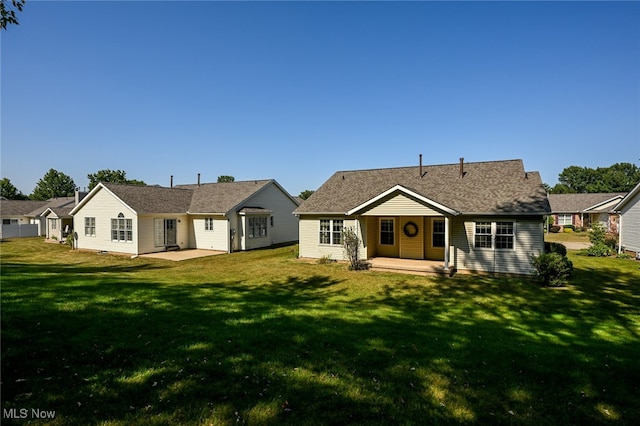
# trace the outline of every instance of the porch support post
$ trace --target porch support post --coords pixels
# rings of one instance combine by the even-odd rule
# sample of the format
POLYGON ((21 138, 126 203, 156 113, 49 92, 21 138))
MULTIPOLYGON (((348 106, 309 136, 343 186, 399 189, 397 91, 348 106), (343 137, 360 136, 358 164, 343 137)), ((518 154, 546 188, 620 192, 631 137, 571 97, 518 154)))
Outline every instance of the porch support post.
POLYGON ((449 228, 449 217, 445 215, 444 220, 445 227, 444 232, 444 238, 445 242, 444 253, 444 267, 445 271, 449 271, 449 254, 450 248, 449 237, 450 233, 449 228))

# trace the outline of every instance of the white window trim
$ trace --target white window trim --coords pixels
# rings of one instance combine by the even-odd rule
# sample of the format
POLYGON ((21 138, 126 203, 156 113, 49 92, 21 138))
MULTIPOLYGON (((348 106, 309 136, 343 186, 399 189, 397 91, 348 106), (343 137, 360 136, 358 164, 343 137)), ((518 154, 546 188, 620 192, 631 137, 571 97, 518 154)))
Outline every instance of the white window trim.
POLYGON ((125 217, 120 213, 117 218, 111 218, 111 230, 110 228, 111 236, 111 241, 119 243, 126 243, 133 244, 133 220, 125 217), (113 233, 114 229, 117 233, 118 238, 116 239, 113 238, 113 233), (124 239, 120 239, 120 232, 124 230, 124 239), (118 227, 114 228, 114 220, 117 221, 118 227), (124 224, 124 228, 120 228, 120 220, 124 224), (129 231, 131 234, 131 240, 128 239, 129 231), (130 229, 128 226, 129 222, 131 225, 130 229))
MULTIPOLYGON (((439 249, 443 249, 445 248, 447 244, 446 237, 446 222, 444 217, 440 218, 441 217, 434 217, 431 221, 431 230, 430 242, 431 248, 439 249), (434 236, 439 234, 443 236, 443 246, 435 246, 433 243, 434 236), (435 222, 439 221, 443 223, 443 229, 442 233, 435 233, 435 222)), ((474 229, 475 231, 475 227, 474 225, 474 229)))
POLYGON ((569 225, 573 225, 573 214, 569 213, 559 213, 558 216, 558 225, 560 226, 569 225), (566 220, 568 216, 568 223, 565 222, 567 222, 566 220))
MULTIPOLYGON (((472 222, 473 229, 473 233, 472 246, 473 250, 496 251, 517 251, 517 224, 516 220, 512 219, 497 220, 489 219, 479 219, 472 222), (513 248, 496 248, 497 224, 499 222, 507 222, 513 224, 513 248), (491 247, 476 247, 476 224, 479 222, 491 222, 491 247)), ((480 234, 483 235, 489 235, 487 234, 480 234)))
POLYGON ((341 246, 342 244, 345 225, 345 220, 341 218, 320 218, 318 221, 318 237, 319 245, 324 246, 341 246), (329 221, 329 243, 324 243, 320 242, 321 232, 321 225, 322 221, 329 221), (334 237, 334 221, 342 221, 342 229, 340 232, 340 242, 335 244, 334 237))
POLYGON ((268 227, 269 229, 268 222, 268 216, 264 215, 257 215, 253 216, 247 216, 247 239, 255 239, 266 238, 269 236, 268 227), (264 235, 255 235, 255 230, 258 229, 258 234, 260 234, 260 231, 264 231, 264 235), (260 222, 257 226, 254 221, 260 218, 260 222), (253 227, 250 226, 252 219, 254 223, 253 227), (262 221, 264 221, 264 227, 262 227, 262 221))
POLYGON ((96 235, 96 218, 94 217, 85 217, 85 236, 90 237, 95 237, 96 235), (91 233, 90 231, 92 228, 93 232, 91 233))
POLYGON ((397 240, 397 236, 396 218, 394 217, 383 217, 379 218, 379 234, 378 236, 380 245, 385 246, 392 247, 396 245, 397 240), (393 244, 383 243, 382 240, 382 227, 381 225, 383 220, 388 220, 392 221, 393 225, 393 244))

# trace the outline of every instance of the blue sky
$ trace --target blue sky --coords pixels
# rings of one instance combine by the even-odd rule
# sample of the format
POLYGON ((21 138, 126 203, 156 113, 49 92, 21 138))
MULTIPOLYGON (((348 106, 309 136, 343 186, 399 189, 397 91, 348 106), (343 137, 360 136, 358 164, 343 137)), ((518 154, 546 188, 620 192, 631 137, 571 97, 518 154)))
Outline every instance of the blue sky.
POLYGON ((425 164, 456 163, 461 156, 468 162, 523 158, 526 169, 540 171, 544 182, 554 185, 560 172, 568 166, 606 167, 619 162, 640 163, 640 2, 176 2, 73 2, 27 1, 19 23, 1 34, 1 155, 1 174, 27 195, 51 167, 72 177, 78 187, 88 186, 87 174, 104 169, 125 170, 128 178, 168 186, 172 174, 176 184, 195 182, 199 172, 203 182, 215 182, 219 175, 232 175, 238 180, 274 178, 293 195, 319 187, 334 171, 416 165, 421 153, 425 164))

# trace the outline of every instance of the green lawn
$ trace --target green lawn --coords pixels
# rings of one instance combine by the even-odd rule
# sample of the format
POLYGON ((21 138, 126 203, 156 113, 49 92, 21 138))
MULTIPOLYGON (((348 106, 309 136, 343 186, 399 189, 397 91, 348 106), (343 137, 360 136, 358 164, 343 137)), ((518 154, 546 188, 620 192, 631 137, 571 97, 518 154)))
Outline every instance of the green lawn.
POLYGON ((366 271, 349 272, 344 264, 316 264, 297 261, 295 246, 175 262, 70 251, 66 246, 44 244, 39 238, 1 242, 2 350, 2 424, 11 424, 10 414, 28 414, 13 424, 118 425, 215 424, 516 424, 529 425, 637 424, 640 414, 640 263, 631 260, 591 258, 569 254, 577 270, 568 288, 540 288, 526 279, 467 276, 425 277, 366 271), (55 410, 54 420, 36 420, 33 415, 55 410))
POLYGON ((545 235, 545 241, 552 242, 557 242, 561 243, 566 242, 577 242, 590 243, 590 232, 585 231, 583 232, 569 232, 547 233, 545 235))

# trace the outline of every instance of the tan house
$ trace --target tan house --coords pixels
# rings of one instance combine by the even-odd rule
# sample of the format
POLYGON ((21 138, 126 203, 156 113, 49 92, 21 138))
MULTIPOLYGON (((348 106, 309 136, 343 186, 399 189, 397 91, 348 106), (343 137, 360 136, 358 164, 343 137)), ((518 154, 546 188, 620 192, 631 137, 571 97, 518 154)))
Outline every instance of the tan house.
POLYGON ((616 205, 622 200, 626 193, 574 193, 572 194, 549 194, 548 196, 554 220, 554 224, 561 227, 568 225, 581 228, 590 228, 594 222, 599 222, 610 232, 618 232, 618 222, 619 216, 615 209, 616 205))
POLYGON ((396 259, 412 259, 438 262, 444 271, 457 270, 521 274, 533 273, 529 256, 538 254, 544 251, 544 216, 551 212, 539 172, 526 172, 521 160, 464 163, 463 159, 457 164, 423 166, 420 158, 420 166, 336 172, 294 212, 299 218, 300 256, 304 258, 320 258, 345 259, 342 243, 342 230, 351 227, 361 239, 361 258, 366 259, 391 258, 396 259))
POLYGON ((197 248, 229 252, 259 248, 298 240, 297 218, 291 212, 299 205, 275 180, 254 180, 238 182, 194 184, 171 187, 146 186, 100 183, 69 213, 73 216, 75 244, 80 249, 137 254, 150 253, 176 249, 197 248))

